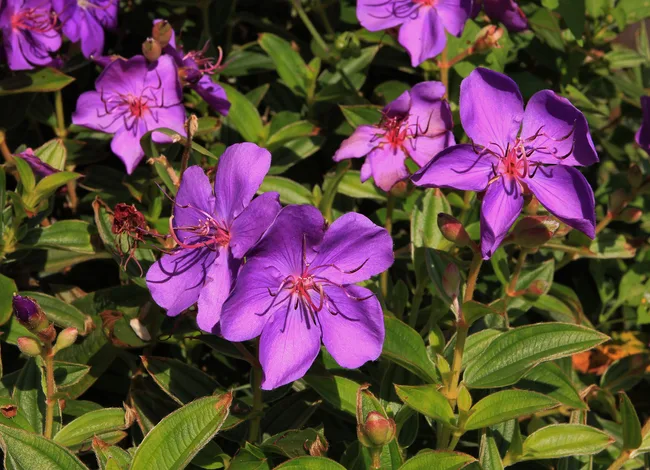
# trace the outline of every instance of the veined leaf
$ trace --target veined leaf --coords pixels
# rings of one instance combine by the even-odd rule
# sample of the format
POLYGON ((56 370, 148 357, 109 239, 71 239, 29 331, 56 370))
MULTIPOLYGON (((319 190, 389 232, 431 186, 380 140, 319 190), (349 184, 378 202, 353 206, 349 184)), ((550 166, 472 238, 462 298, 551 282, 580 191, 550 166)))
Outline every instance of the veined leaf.
POLYGON ((607 434, 593 427, 579 424, 558 424, 544 427, 536 431, 527 437, 523 444, 523 454, 519 460, 531 460, 556 458, 572 456, 596 454, 612 443, 613 439, 607 434))
POLYGON ((31 297, 38 302, 48 319, 58 326, 63 328, 72 327, 76 328, 81 336, 86 335, 96 327, 91 317, 83 313, 75 307, 62 301, 55 297, 33 291, 24 291, 20 294, 31 297))
POLYGON ((447 399, 442 393, 438 391, 435 385, 412 386, 400 385, 395 385, 396 392, 400 398, 404 403, 418 412, 436 421, 442 422, 450 426, 455 426, 455 418, 454 413, 447 399))
POLYGON ((465 424, 465 430, 471 430, 491 426, 511 419, 532 414, 539 411, 545 410, 558 405, 557 401, 539 393, 520 390, 506 390, 494 393, 484 398, 478 402, 470 409, 468 418, 465 424))
POLYGON ((620 399, 620 410, 623 432, 623 450, 633 450, 639 448, 642 443, 642 431, 639 419, 635 409, 628 396, 623 392, 619 393, 620 399))
POLYGON ((437 451, 431 451, 427 450, 419 453, 407 461, 399 470, 458 470, 463 468, 476 461, 475 458, 469 455, 457 452, 437 451))
POLYGON ((274 468, 274 470, 283 469, 315 470, 344 470, 344 467, 332 460, 322 457, 305 456, 292 459, 274 468))
POLYGON ((94 436, 99 436, 116 431, 122 431, 130 426, 133 418, 129 417, 131 413, 121 408, 106 408, 87 413, 75 419, 66 425, 55 435, 53 440, 60 445, 68 448, 72 450, 79 450, 85 443, 88 449, 94 436))

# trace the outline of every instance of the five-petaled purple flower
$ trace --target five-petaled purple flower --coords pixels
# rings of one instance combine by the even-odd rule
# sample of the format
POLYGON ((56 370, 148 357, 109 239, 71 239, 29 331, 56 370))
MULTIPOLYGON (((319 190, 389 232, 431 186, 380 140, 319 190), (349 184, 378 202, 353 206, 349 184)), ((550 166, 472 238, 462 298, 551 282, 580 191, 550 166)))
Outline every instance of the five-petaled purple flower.
POLYGON ((642 148, 648 152, 650 152, 650 97, 644 95, 641 99, 641 104, 643 116, 642 117, 642 123, 635 135, 635 139, 638 145, 642 148))
POLYGON ((360 214, 350 213, 343 215, 328 228, 320 212, 313 206, 294 206, 282 209, 271 227, 250 253, 238 276, 234 289, 224 305, 221 318, 221 334, 230 341, 244 341, 260 336, 259 357, 264 373, 263 389, 272 389, 296 380, 304 375, 318 355, 322 341, 339 365, 348 368, 356 368, 380 356, 384 338, 384 321, 381 307, 375 295, 366 288, 355 285, 389 268, 393 262, 392 240, 388 232, 360 214))
POLYGON ((525 15, 515 0, 475 0, 473 8, 472 17, 476 17, 480 11, 482 5, 486 14, 494 21, 499 21, 504 24, 509 31, 518 32, 528 29, 528 21, 525 15))
POLYGON ((398 36, 398 40, 409 52, 413 67, 417 66, 426 60, 434 57, 442 51, 446 44, 446 31, 456 36, 460 36, 471 13, 472 5, 472 0, 358 0, 357 7, 357 16, 362 26, 371 31, 378 31, 395 27, 401 25, 398 36))
MULTIPOLYGON (((169 128, 182 135, 186 134, 184 127, 185 113, 182 101, 182 93, 177 77, 177 69, 172 57, 163 56, 156 63, 149 65, 143 56, 135 56, 127 61, 119 59, 112 62, 101 74, 95 83, 96 91, 85 92, 78 98, 76 110, 72 117, 73 123, 103 132, 115 134, 111 143, 111 149, 126 165, 127 171, 130 175, 144 156, 140 143, 141 137, 149 131, 159 128, 169 128)), ((169 137, 161 133, 153 133, 153 141, 160 143, 172 141, 169 137)))
POLYGON ((253 199, 270 167, 271 156, 268 151, 250 143, 243 143, 230 146, 220 158, 216 173, 213 192, 208 178, 199 166, 191 166, 184 172, 174 206, 173 216, 170 220, 170 233, 179 246, 173 253, 165 255, 149 269, 146 277, 148 286, 156 303, 167 310, 168 316, 176 316, 198 301, 197 323, 202 330, 217 333, 223 303, 228 296, 242 259, 273 221, 280 209, 278 193, 265 193, 253 199))
MULTIPOLYGON (((216 111, 223 115, 227 115, 231 105, 223 88, 212 80, 211 76, 222 68, 223 53, 219 47, 219 59, 214 59, 206 56, 208 44, 201 50, 184 53, 182 48, 176 44, 176 40, 175 33, 172 33, 171 41, 163 48, 163 52, 173 57, 179 69, 179 77, 181 84, 194 90, 216 111)), ((155 24, 164 20, 155 20, 155 24)))
POLYGON ((481 248, 484 259, 491 257, 518 216, 523 206, 523 193, 530 191, 550 213, 566 224, 583 232, 593 239, 595 232, 595 204, 593 191, 583 175, 572 166, 590 165, 598 161, 585 116, 567 100, 548 90, 539 91, 529 101, 524 112, 523 100, 516 83, 505 75, 479 67, 462 82, 460 96, 460 115, 465 131, 474 143, 453 146, 443 151, 412 177, 417 186, 454 188, 459 190, 485 191, 481 209, 481 248))
POLYGON ((447 102, 443 100, 445 89, 442 83, 430 81, 417 84, 411 90, 405 92, 384 108, 382 121, 376 126, 360 125, 349 138, 345 140, 332 159, 336 161, 367 156, 361 170, 361 180, 365 181, 373 176, 377 186, 388 192, 393 185, 409 176, 405 161, 408 156, 421 167, 429 162, 431 158, 445 148, 456 143, 451 130, 453 126, 451 111, 447 102))
POLYGON ((0 15, 0 26, 2 30, 4 47, 10 69, 15 70, 27 70, 39 66, 50 65, 53 61, 51 53, 57 51, 61 45, 61 37, 56 28, 56 16, 52 14, 51 0, 6 0, 0 15))
POLYGON ((115 29, 117 25, 118 0, 52 0, 53 7, 62 23, 63 33, 73 42, 80 42, 83 55, 87 57, 102 55, 104 48, 104 29, 115 29))

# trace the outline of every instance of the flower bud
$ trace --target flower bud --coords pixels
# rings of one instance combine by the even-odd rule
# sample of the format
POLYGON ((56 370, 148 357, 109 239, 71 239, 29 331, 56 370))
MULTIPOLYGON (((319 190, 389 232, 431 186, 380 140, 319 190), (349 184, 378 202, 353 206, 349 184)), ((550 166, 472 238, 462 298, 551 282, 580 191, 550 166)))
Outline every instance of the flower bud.
POLYGON ((632 207, 627 207, 620 212, 616 219, 625 223, 635 223, 639 221, 643 214, 642 210, 638 208, 632 207))
POLYGON ((560 225, 558 221, 551 217, 539 216, 528 216, 523 218, 517 223, 512 232, 508 237, 508 241, 516 244, 522 247, 531 248, 539 247, 551 239, 557 231, 560 225))
POLYGON ((13 313, 19 322, 29 330, 36 333, 44 330, 49 326, 49 322, 36 300, 30 297, 15 294, 12 301, 13 313))
POLYGON ((472 398, 469 392, 465 386, 461 385, 458 390, 457 403, 458 409, 462 412, 468 412, 472 405, 472 398))
POLYGON ((16 341, 17 346, 22 353, 30 357, 36 357, 40 355, 42 351, 41 345, 38 341, 33 338, 27 337, 19 337, 16 341))
POLYGON ((360 432, 363 436, 359 436, 361 443, 367 447, 382 447, 388 444, 394 439, 396 432, 396 425, 393 419, 384 417, 382 414, 376 411, 370 411, 366 417, 365 423, 360 428, 360 432))
POLYGON ((627 172, 627 178, 629 183, 632 188, 636 189, 640 187, 643 181, 643 175, 640 168, 637 164, 631 164, 627 172))
POLYGON ((461 222, 446 213, 439 213, 437 220, 438 226, 445 238, 460 247, 464 247, 470 245, 472 242, 461 222))
POLYGON ((610 195, 608 209, 610 213, 616 215, 622 211, 622 209, 626 207, 629 201, 629 197, 624 189, 618 189, 610 195))
POLYGON ((308 452, 312 456, 326 456, 329 446, 328 442, 326 440, 322 439, 320 435, 317 435, 315 440, 308 447, 306 442, 304 446, 308 452))
POLYGON ((78 330, 73 327, 69 327, 60 332, 56 340, 54 348, 56 352, 60 351, 73 345, 78 337, 78 330))
POLYGON ((445 269, 442 278, 442 282, 443 288, 448 297, 453 299, 458 297, 459 288, 460 282, 460 273, 458 268, 455 263, 449 263, 445 269))
POLYGON ((148 38, 143 42, 142 47, 142 52, 144 56, 148 61, 153 62, 157 60, 161 56, 162 52, 162 48, 159 42, 152 38, 148 38))
POLYGON ((201 78, 202 74, 197 68, 189 67, 180 67, 178 70, 178 75, 182 85, 184 86, 192 84, 196 84, 201 78))
POLYGON ((504 32, 503 28, 499 27, 495 25, 488 25, 481 29, 477 35, 474 46, 476 52, 481 52, 486 51, 493 48, 500 48, 498 42, 503 36, 504 32))
POLYGON ((156 40, 162 48, 167 46, 171 40, 173 33, 172 27, 169 22, 165 20, 162 20, 154 24, 152 31, 152 38, 156 40))

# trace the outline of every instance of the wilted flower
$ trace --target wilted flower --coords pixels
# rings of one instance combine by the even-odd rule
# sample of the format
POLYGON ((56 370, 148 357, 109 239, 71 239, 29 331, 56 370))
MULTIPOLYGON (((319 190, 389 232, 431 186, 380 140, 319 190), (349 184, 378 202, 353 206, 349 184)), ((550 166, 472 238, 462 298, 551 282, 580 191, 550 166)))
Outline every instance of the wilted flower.
POLYGON ((31 148, 27 148, 26 150, 16 155, 23 159, 31 168, 34 173, 35 174, 40 177, 45 177, 60 171, 54 168, 40 159, 38 156, 36 156, 31 148))
POLYGON ((377 126, 360 125, 349 138, 345 140, 333 157, 336 162, 345 159, 367 157, 361 169, 361 180, 365 181, 372 176, 377 186, 388 192, 393 185, 409 176, 405 161, 408 156, 420 166, 425 165, 438 153, 450 145, 454 145, 455 141, 451 130, 453 126, 451 111, 447 102, 443 100, 445 89, 440 82, 431 81, 417 84, 409 91, 405 92, 384 108, 382 120, 377 126))
POLYGON ((484 259, 491 257, 520 213, 524 202, 523 193, 531 191, 544 207, 561 221, 593 238, 595 234, 595 204, 593 191, 584 177, 574 166, 590 165, 598 160, 584 115, 567 100, 548 90, 539 91, 530 99, 524 113, 523 101, 516 83, 505 75, 479 67, 461 83, 460 104, 461 123, 473 143, 453 146, 442 152, 412 177, 417 186, 434 187, 448 187, 463 190, 486 191, 481 208, 481 248, 484 259))
POLYGON ((643 116, 642 123, 635 136, 635 140, 639 146, 648 152, 650 152, 650 96, 642 96, 641 99, 641 104, 643 116))
MULTIPOLYGON (((182 94, 177 78, 177 68, 171 57, 161 57, 155 64, 149 65, 143 56, 136 56, 128 60, 116 60, 110 63, 95 82, 96 91, 85 92, 78 98, 76 110, 72 117, 73 123, 103 132, 115 134, 111 143, 111 149, 126 165, 127 171, 130 175, 145 154, 140 145, 140 140, 147 132, 160 128, 169 128, 185 136, 185 114, 182 102, 182 94)), ((160 143, 172 141, 169 137, 160 133, 153 133, 153 141, 160 143)))
POLYGON ((446 44, 446 31, 456 36, 461 35, 472 8, 472 0, 359 0, 357 4, 357 16, 362 26, 371 31, 378 31, 395 27, 401 25, 398 36, 398 40, 409 52, 413 67, 417 66, 426 60, 439 54, 444 48, 446 44))
POLYGON ((51 64, 53 60, 51 54, 61 48, 61 36, 55 27, 56 23, 56 16, 52 14, 50 0, 5 0, 0 17, 0 25, 3 35, 3 42, 8 64, 11 70, 25 70, 32 69, 37 66, 43 66, 51 64))
POLYGON ((59 16, 64 34, 73 42, 80 42, 83 55, 89 57, 102 54, 104 49, 104 29, 115 29, 117 25, 118 0, 52 0, 53 7, 59 16))
POLYGON ((341 216, 327 230, 324 218, 314 206, 287 206, 278 215, 274 223, 248 255, 247 262, 240 271, 233 291, 224 305, 221 320, 221 334, 230 341, 245 341, 261 335, 259 349, 260 362, 264 372, 263 389, 272 389, 291 382, 303 376, 317 357, 322 341, 337 363, 346 368, 356 368, 380 356, 384 338, 384 324, 381 306, 371 290, 354 285, 388 269, 393 262, 392 240, 388 232, 360 214, 350 213, 341 216))
POLYGON ((176 316, 198 301, 198 325, 203 331, 214 332, 221 315, 222 304, 228 295, 242 259, 273 221, 280 209, 278 193, 266 193, 252 200, 270 167, 271 154, 251 142, 230 146, 220 158, 216 174, 213 192, 208 178, 200 167, 192 166, 185 170, 175 202, 173 216, 170 220, 170 233, 179 246, 173 253, 165 255, 148 270, 147 284, 156 303, 167 310, 168 316, 176 316))
POLYGON ((474 0, 474 4, 472 14, 474 18, 479 12, 482 5, 486 14, 493 20, 503 23, 509 31, 517 32, 522 31, 528 28, 528 21, 525 15, 515 0, 474 0))
POLYGON ((184 53, 182 48, 176 44, 175 35, 171 29, 171 36, 166 27, 162 29, 161 25, 169 25, 165 20, 154 20, 153 38, 160 37, 169 42, 163 48, 163 52, 173 57, 178 67, 179 78, 182 85, 194 90, 216 111, 223 115, 227 115, 230 108, 230 104, 224 89, 212 81, 211 76, 222 68, 223 53, 219 47, 219 58, 206 57, 208 42, 203 49, 184 53))

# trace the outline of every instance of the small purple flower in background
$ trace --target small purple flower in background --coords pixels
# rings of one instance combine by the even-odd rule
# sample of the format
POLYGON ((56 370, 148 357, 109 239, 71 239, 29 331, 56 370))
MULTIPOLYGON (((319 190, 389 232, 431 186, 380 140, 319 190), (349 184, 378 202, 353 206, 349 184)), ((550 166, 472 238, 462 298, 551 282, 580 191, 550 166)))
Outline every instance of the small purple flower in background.
POLYGON ((89 57, 102 54, 104 49, 104 29, 115 29, 117 25, 118 0, 52 0, 53 7, 61 21, 64 34, 73 42, 80 42, 83 55, 89 57))
POLYGON ((36 156, 31 148, 27 148, 26 150, 16 155, 21 157, 31 168, 34 173, 38 176, 42 178, 61 171, 54 168, 40 159, 38 156, 36 156))
POLYGON ((635 135, 635 139, 638 145, 642 148, 648 152, 650 152, 650 97, 644 95, 641 99, 641 104, 643 116, 642 119, 642 123, 635 135))
MULTIPOLYGON (((149 65, 143 56, 136 56, 128 60, 115 60, 104 70, 95 83, 96 91, 85 92, 78 98, 76 111, 72 115, 72 123, 99 131, 114 134, 111 144, 112 150, 125 164, 130 175, 144 156, 140 141, 143 135, 158 128, 169 128, 182 135, 186 134, 184 127, 185 113, 182 101, 182 94, 177 77, 177 69, 172 57, 161 57, 155 64, 149 65)), ((158 143, 171 142, 170 137, 160 133, 153 133, 153 140, 158 143)))
POLYGON ((264 374, 263 389, 272 389, 301 378, 318 355, 322 341, 339 365, 348 368, 356 368, 379 357, 384 341, 384 322, 381 306, 372 291, 354 284, 367 280, 389 268, 393 262, 392 240, 388 232, 360 214, 348 213, 336 220, 328 229, 320 212, 312 206, 288 206, 279 213, 275 222, 249 254, 246 263, 240 271, 232 293, 224 305, 221 318, 221 334, 230 341, 244 341, 260 336, 259 355, 264 374))
MULTIPOLYGON (((208 42, 202 50, 184 53, 181 47, 177 46, 176 41, 175 34, 172 30, 171 38, 169 42, 163 49, 163 53, 167 54, 173 57, 178 67, 181 84, 194 90, 216 111, 223 115, 227 115, 231 105, 223 88, 217 84, 213 82, 211 76, 222 69, 223 51, 219 48, 219 57, 216 59, 206 56, 208 42)), ((163 21, 164 20, 155 20, 154 25, 163 21)))
POLYGON ((528 29, 528 21, 525 15, 515 0, 475 0, 472 13, 473 18, 477 16, 480 11, 482 5, 486 14, 493 20, 503 23, 509 31, 518 32, 528 29))
POLYGON ((405 92, 384 108, 382 121, 376 126, 360 125, 349 138, 345 140, 333 158, 337 162, 345 159, 367 157, 361 169, 361 180, 365 181, 372 176, 378 187, 388 192, 394 184, 409 177, 409 172, 405 163, 406 158, 410 157, 421 167, 430 161, 432 157, 450 145, 454 145, 455 141, 451 130, 453 126, 451 111, 447 102, 443 100, 445 90, 442 83, 433 81, 416 84, 411 91, 405 92))
POLYGON ((479 67, 462 81, 460 96, 460 115, 465 131, 474 143, 453 146, 443 151, 413 176, 412 180, 417 186, 454 188, 460 190, 485 191, 481 209, 481 250, 485 259, 489 258, 499 246, 522 209, 524 192, 530 191, 550 213, 566 224, 583 232, 593 239, 595 232, 595 204, 593 191, 583 175, 573 167, 594 164, 598 159, 584 115, 567 100, 548 90, 539 91, 529 101, 524 112, 523 100, 516 83, 505 75, 479 67))
POLYGON ((28 70, 38 66, 50 65, 53 60, 51 53, 58 51, 61 46, 61 37, 56 28, 56 16, 52 13, 50 0, 6 0, 0 15, 0 26, 2 30, 4 47, 9 68, 13 70, 28 70))
POLYGON ((213 193, 208 177, 199 166, 191 166, 184 172, 174 206, 173 216, 170 220, 170 232, 179 246, 173 253, 165 255, 149 269, 146 277, 148 286, 156 303, 167 310, 167 315, 176 316, 198 301, 197 325, 204 331, 216 333, 223 303, 228 295, 242 259, 273 221, 280 209, 278 193, 265 193, 253 199, 270 167, 271 156, 268 151, 250 143, 231 145, 220 158, 216 173, 213 193))
POLYGON ((472 0, 358 0, 357 7, 357 16, 362 26, 370 31, 378 31, 395 27, 401 25, 398 36, 399 41, 409 52, 414 67, 442 52, 446 44, 446 31, 456 36, 460 36, 470 15, 472 7, 472 0))

